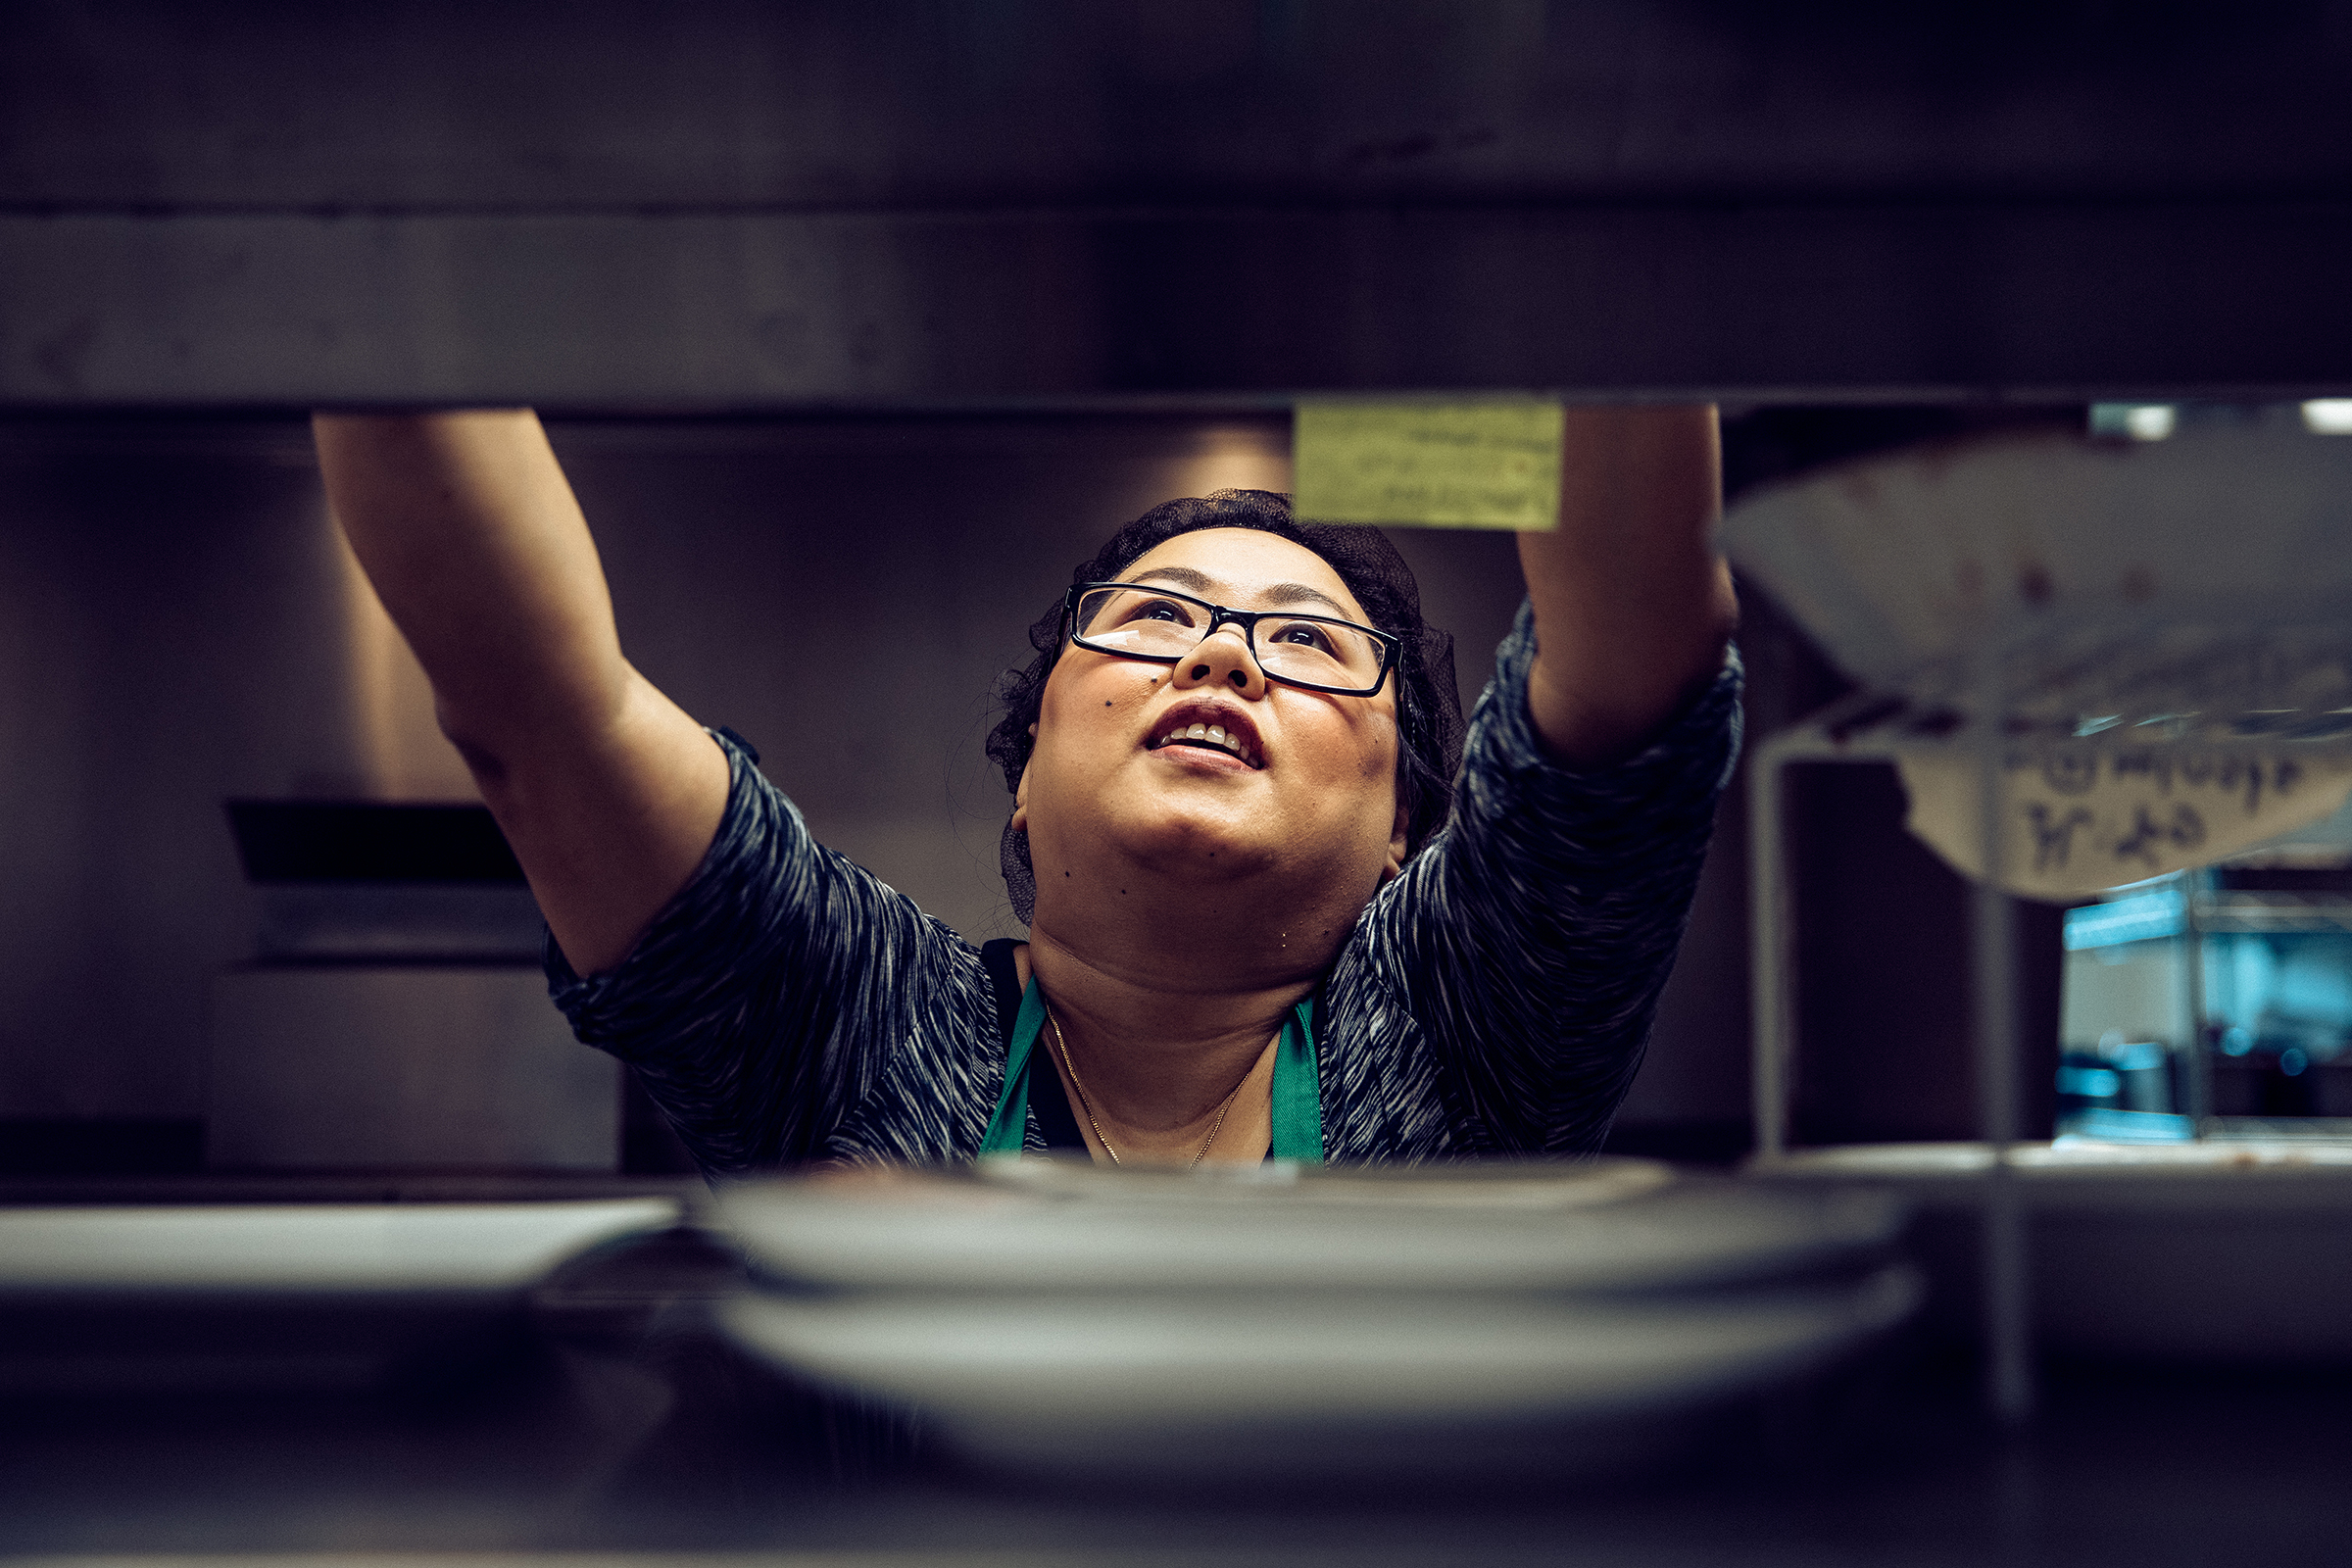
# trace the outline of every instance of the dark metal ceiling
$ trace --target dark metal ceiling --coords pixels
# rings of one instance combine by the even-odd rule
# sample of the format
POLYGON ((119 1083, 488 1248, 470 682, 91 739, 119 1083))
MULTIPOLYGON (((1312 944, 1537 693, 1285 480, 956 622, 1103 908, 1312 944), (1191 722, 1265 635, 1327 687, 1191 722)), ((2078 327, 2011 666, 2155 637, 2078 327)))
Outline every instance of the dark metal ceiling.
POLYGON ((1594 395, 1705 391, 1751 399, 2332 390, 2352 385, 2352 310, 2342 285, 2352 209, 2352 9, 2340 4, 1738 4, 1662 0, 1572 5, 1527 0, 848 0, 844 3, 211 5, 185 0, 53 0, 0 7, 0 402, 28 407, 524 398, 576 409, 742 410, 1271 399, 1298 390, 1522 386, 1594 395))

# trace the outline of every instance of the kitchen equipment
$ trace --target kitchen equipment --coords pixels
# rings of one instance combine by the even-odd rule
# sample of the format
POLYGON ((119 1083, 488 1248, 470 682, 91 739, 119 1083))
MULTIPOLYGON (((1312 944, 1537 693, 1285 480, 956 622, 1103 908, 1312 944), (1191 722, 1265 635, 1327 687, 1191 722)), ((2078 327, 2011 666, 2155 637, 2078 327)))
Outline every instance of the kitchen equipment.
MULTIPOLYGON (((2034 1340, 2053 1353, 2106 1361, 2308 1364, 2352 1362, 2352 1148, 2301 1140, 2190 1142, 2125 1146, 2071 1140, 2013 1148, 2006 1170, 2024 1213, 2034 1340)), ((1790 1152, 1757 1173, 1773 1186, 1814 1193, 1868 1190, 1898 1195, 1919 1216, 1911 1241, 1933 1283, 1930 1321, 1955 1335, 1970 1334, 1984 1286, 1975 1235, 1992 1184, 1992 1155, 1984 1144, 1842 1146, 1790 1152)))
MULTIPOLYGON (((2119 445, 2051 434, 1919 449, 1831 468, 1743 497, 1724 528, 1732 559, 1793 612, 1863 689, 1763 741, 1748 758, 1756 1171, 1814 1159, 1788 1148, 1795 1067, 1794 902, 1784 797, 1788 769, 1800 763, 1894 763, 1911 795, 1913 831, 1978 885, 1971 898, 1972 1020, 1985 1169, 1976 1181, 1985 1397, 1999 1418, 2022 1421, 2034 1411, 2034 1246, 2021 1141, 2019 983, 2012 892, 2062 902, 2220 861, 2329 817, 2352 788, 2352 625, 2344 617, 2344 554, 2329 544, 2352 510, 2352 449, 2265 417, 2203 425, 2166 442, 2119 445)), ((2125 1029, 2065 1063, 2072 1109, 2102 1136, 2179 1131, 2196 1107, 2149 1108, 2206 1081, 2177 1073, 2162 1043, 2125 1029)), ((2175 1267, 2204 1270, 2194 1250, 2178 1249, 2175 1267)))
POLYGON ((920 1410, 968 1458, 1015 1468, 1140 1477, 1563 1473, 1619 1466, 1686 1441, 1728 1403, 1821 1373, 1902 1320, 1918 1299, 1915 1278, 1886 1254, 1900 1209, 1878 1195, 1775 1193, 1685 1178, 1641 1160, 1377 1171, 1258 1167, 1166 1174, 1007 1158, 978 1170, 834 1174, 729 1188, 721 1201, 763 1288, 730 1301, 723 1318, 739 1344, 800 1376, 920 1410))
POLYGON ((769 1277, 842 1290, 1355 1289, 1451 1292, 1630 1290, 1702 1287, 1835 1265, 1885 1247, 1891 1221, 1886 1203, 1861 1194, 1791 1204, 1687 1178, 1652 1160, 1612 1159, 1579 1167, 1505 1163, 1449 1168, 1306 1168, 1293 1164, 1108 1173, 1061 1160, 988 1161, 969 1182, 937 1172, 732 1185, 725 1209, 748 1257, 769 1277))
POLYGON ((612 1171, 618 1160, 620 1092, 617 1063, 578 1044, 548 999, 538 959, 543 924, 519 868, 486 809, 481 806, 239 800, 226 808, 248 876, 264 896, 255 958, 217 975, 211 991, 208 1161, 218 1169, 514 1169, 612 1171))

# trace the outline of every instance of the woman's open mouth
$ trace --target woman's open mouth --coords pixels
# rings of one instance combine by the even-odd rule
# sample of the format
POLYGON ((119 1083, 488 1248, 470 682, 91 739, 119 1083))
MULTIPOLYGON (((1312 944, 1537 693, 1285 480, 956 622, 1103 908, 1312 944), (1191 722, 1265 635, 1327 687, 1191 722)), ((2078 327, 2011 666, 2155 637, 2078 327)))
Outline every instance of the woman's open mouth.
POLYGON ((1245 737, 1220 725, 1195 722, 1174 725, 1164 734, 1149 743, 1148 749, 1156 750, 1171 746, 1184 746, 1227 753, 1254 768, 1262 765, 1245 737))

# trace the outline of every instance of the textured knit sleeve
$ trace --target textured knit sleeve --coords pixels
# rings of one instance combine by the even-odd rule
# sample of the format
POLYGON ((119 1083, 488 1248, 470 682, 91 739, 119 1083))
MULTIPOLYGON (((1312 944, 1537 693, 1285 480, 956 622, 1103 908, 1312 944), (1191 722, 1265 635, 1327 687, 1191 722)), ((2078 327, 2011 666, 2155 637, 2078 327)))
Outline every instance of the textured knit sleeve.
POLYGON ((1371 905, 1335 981, 1411 1022, 1449 1125, 1443 1145, 1454 1153, 1573 1153, 1596 1149, 1639 1065, 1658 998, 1674 959, 1740 738, 1740 662, 1730 652, 1718 676, 1645 751, 1612 766, 1577 771, 1545 753, 1529 711, 1526 687, 1536 649, 1532 611, 1524 605, 1473 717, 1450 823, 1371 905))
POLYGON ((580 978, 550 937, 546 952, 551 993, 581 1040, 630 1063, 707 1172, 718 1175, 822 1156, 946 1158, 976 1149, 1003 1066, 988 1054, 994 1004, 975 951, 876 877, 814 842, 799 812, 729 736, 717 736, 731 768, 730 796, 717 833, 700 867, 613 970, 580 978))

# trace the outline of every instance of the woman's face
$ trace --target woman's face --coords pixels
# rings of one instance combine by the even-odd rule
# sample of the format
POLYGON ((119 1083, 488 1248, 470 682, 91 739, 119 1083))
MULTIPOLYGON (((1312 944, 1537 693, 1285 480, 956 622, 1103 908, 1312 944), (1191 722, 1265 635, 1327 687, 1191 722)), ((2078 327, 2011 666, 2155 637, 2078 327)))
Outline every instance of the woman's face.
MULTIPOLYGON (((1239 627, 1228 623, 1174 666, 1105 655, 1066 644, 1044 691, 1035 748, 1016 796, 1038 878, 1041 912, 1059 903, 1081 878, 1131 866, 1201 885, 1254 878, 1292 898, 1311 887, 1315 902, 1349 901, 1358 908, 1403 859, 1406 826, 1396 797, 1398 741, 1395 679, 1370 697, 1330 695, 1267 681, 1239 627), (1222 729, 1227 741, 1175 739, 1196 724, 1222 729)), ((1143 556, 1121 574, 1123 581, 1159 582, 1200 599, 1241 610, 1294 609, 1369 623, 1368 615, 1330 565, 1308 549, 1265 531, 1225 528, 1180 534, 1143 556)))

